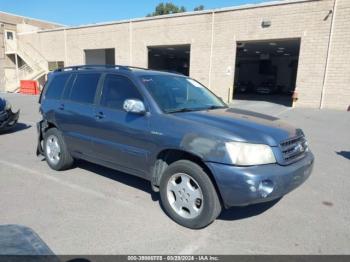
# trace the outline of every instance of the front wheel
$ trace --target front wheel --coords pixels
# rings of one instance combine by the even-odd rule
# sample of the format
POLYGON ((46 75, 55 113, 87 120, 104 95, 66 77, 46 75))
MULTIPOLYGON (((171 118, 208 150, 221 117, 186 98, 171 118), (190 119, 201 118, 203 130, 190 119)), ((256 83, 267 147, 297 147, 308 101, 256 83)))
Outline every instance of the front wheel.
POLYGON ((211 180, 208 175, 200 166, 193 162, 186 160, 181 160, 173 163, 165 170, 160 183, 160 193, 161 201, 166 212, 174 221, 183 226, 194 229, 202 228, 208 225, 215 220, 221 211, 221 205, 215 188, 211 180))
POLYGON ((51 168, 57 171, 65 170, 69 168, 73 165, 74 160, 70 154, 65 143, 60 131, 55 128, 50 128, 44 135, 44 152, 46 161, 51 168))

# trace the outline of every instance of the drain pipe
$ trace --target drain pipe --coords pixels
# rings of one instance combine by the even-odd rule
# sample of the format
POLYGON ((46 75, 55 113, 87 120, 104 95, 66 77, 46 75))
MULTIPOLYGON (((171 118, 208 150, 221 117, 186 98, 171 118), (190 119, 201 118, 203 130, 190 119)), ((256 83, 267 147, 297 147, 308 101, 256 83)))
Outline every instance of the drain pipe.
POLYGON ((64 48, 65 62, 64 66, 68 66, 68 61, 67 46, 67 34, 66 29, 63 29, 64 37, 64 48))
POLYGON ((208 84, 210 90, 211 88, 211 83, 212 67, 212 62, 213 52, 214 36, 214 30, 215 16, 215 12, 212 12, 212 17, 211 34, 211 41, 210 52, 209 69, 208 84))
POLYGON ((328 78, 328 69, 330 58, 331 48, 333 41, 334 22, 336 16, 337 4, 337 0, 334 0, 332 17, 330 31, 328 45, 327 55, 325 69, 321 94, 320 107, 318 108, 323 109, 324 107, 324 103, 326 88, 326 86, 328 78))
POLYGON ((131 20, 129 23, 129 65, 132 66, 133 66, 133 25, 131 20))

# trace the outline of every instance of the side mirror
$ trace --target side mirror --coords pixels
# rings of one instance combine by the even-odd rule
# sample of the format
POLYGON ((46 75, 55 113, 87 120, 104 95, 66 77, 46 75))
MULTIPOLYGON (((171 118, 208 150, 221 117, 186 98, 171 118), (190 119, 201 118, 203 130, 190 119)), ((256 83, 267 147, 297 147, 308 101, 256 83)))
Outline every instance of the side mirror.
POLYGON ((138 114, 145 114, 146 110, 143 102, 139 100, 135 99, 128 99, 124 101, 123 105, 123 109, 127 112, 138 114))

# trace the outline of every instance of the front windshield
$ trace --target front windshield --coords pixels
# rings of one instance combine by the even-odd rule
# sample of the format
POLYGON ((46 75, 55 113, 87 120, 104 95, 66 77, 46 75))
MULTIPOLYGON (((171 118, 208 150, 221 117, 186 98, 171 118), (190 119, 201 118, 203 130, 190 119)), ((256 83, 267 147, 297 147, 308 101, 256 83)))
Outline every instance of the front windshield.
POLYGON ((227 107, 222 101, 202 85, 194 80, 182 76, 166 75, 147 75, 141 76, 141 80, 161 109, 166 113, 182 112, 191 111, 212 109, 223 108, 227 107))

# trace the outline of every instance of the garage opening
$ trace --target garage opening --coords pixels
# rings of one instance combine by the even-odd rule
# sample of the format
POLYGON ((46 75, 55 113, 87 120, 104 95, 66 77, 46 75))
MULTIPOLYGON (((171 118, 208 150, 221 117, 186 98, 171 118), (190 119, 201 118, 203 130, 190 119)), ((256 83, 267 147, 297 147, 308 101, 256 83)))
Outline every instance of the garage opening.
POLYGON ((170 46, 156 46, 148 47, 148 68, 151 69, 179 73, 184 75, 189 76, 190 64, 190 45, 174 45, 170 46))
POLYGON ((292 98, 296 85, 296 81, 300 47, 300 39, 287 39, 283 40, 256 41, 242 42, 237 42, 237 50, 234 85, 233 92, 233 99, 246 100, 259 100, 272 102, 288 106, 292 106, 292 98))
POLYGON ((111 48, 107 49, 94 49, 84 50, 85 54, 85 63, 88 65, 104 65, 106 64, 111 65, 115 65, 115 50, 114 48, 111 48))

